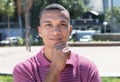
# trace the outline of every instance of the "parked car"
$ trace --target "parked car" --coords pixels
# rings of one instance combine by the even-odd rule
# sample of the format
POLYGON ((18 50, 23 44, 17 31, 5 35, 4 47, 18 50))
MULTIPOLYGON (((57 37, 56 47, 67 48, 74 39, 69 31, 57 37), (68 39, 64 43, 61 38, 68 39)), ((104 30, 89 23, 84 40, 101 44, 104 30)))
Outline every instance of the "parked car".
POLYGON ((83 30, 85 31, 81 30, 73 30, 69 38, 71 40, 75 41, 79 41, 84 42, 91 41, 92 37, 92 35, 96 33, 96 31, 94 30, 83 30))
POLYGON ((80 39, 79 41, 82 42, 88 42, 92 41, 92 36, 90 35, 85 35, 81 38, 80 39))
POLYGON ((15 37, 17 36, 13 37, 8 37, 3 40, 0 41, 0 45, 2 46, 9 45, 18 45, 19 43, 19 37, 15 37))
POLYGON ((42 39, 38 34, 36 37, 31 39, 31 45, 43 45, 43 43, 42 39))

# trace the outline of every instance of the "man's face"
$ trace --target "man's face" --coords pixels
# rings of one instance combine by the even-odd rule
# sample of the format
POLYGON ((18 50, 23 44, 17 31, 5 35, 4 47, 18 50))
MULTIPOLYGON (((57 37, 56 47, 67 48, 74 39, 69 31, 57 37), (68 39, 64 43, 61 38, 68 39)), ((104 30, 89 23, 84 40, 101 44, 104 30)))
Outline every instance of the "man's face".
POLYGON ((46 10, 48 11, 44 11, 41 17, 40 22, 40 26, 38 28, 39 35, 41 36, 45 45, 45 46, 54 47, 56 44, 64 42, 65 44, 68 40, 68 38, 71 32, 72 28, 70 24, 69 23, 69 15, 66 11, 52 10, 46 10))

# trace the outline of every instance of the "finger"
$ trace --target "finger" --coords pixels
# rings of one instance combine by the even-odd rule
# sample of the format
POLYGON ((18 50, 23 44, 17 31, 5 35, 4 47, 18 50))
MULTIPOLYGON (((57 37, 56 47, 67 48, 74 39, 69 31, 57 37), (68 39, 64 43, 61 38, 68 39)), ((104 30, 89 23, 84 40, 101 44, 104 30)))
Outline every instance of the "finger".
POLYGON ((65 46, 67 44, 65 43, 61 42, 63 43, 56 44, 55 48, 56 47, 65 46))
POLYGON ((66 53, 70 51, 69 47, 64 47, 62 50, 62 52, 66 53))
POLYGON ((65 47, 62 51, 68 58, 69 59, 70 58, 71 50, 70 51, 69 47, 65 47))
POLYGON ((66 48, 66 43, 60 43, 55 46, 55 47, 58 51, 59 49, 62 50, 65 46, 66 48))

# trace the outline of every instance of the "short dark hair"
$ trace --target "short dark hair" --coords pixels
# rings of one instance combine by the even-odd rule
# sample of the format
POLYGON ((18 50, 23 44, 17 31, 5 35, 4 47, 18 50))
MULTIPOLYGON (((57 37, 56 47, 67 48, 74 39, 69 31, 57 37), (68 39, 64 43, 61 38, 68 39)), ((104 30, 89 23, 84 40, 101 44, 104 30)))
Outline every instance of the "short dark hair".
POLYGON ((54 4, 51 4, 45 7, 44 10, 52 10, 56 9, 61 10, 67 10, 61 5, 56 3, 52 3, 54 4))
POLYGON ((64 10, 68 12, 69 14, 69 12, 66 8, 61 5, 56 3, 53 3, 47 6, 40 12, 39 17, 40 18, 41 18, 41 14, 42 15, 44 11, 49 10, 58 10, 63 11, 64 10))

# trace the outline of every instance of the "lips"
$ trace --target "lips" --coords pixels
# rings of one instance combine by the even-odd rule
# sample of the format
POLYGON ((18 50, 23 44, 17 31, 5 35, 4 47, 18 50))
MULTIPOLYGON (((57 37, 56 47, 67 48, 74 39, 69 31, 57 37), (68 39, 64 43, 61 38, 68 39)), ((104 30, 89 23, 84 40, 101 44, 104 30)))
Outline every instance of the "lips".
POLYGON ((50 40, 53 40, 58 41, 63 39, 61 38, 50 38, 50 40))
POLYGON ((62 41, 62 38, 50 38, 51 41, 60 42, 62 41))

